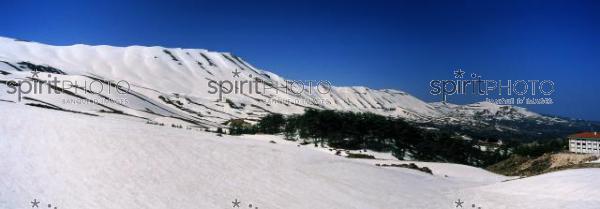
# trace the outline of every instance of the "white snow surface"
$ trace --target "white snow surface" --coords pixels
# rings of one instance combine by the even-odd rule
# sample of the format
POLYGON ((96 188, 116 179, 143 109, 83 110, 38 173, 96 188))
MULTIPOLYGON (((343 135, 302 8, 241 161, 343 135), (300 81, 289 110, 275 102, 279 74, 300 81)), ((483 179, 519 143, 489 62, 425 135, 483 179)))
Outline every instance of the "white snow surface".
POLYGON ((0 116, 4 119, 0 124, 0 208, 30 208, 34 199, 41 201, 40 208, 45 208, 48 203, 61 209, 80 208, 97 209, 166 208, 232 208, 234 199, 241 201, 241 208, 248 208, 249 204, 262 209, 276 208, 303 209, 391 208, 424 209, 456 208, 455 202, 460 198, 464 208, 471 208, 472 204, 485 209, 533 209, 598 208, 600 192, 600 169, 583 169, 563 171, 515 180, 477 168, 463 165, 444 163, 414 162, 419 166, 425 166, 433 170, 433 175, 405 168, 377 167, 375 163, 411 163, 394 160, 367 160, 349 159, 284 140, 277 136, 217 136, 212 133, 147 124, 143 120, 117 114, 101 113, 95 116, 36 108, 8 102, 0 102, 0 116))

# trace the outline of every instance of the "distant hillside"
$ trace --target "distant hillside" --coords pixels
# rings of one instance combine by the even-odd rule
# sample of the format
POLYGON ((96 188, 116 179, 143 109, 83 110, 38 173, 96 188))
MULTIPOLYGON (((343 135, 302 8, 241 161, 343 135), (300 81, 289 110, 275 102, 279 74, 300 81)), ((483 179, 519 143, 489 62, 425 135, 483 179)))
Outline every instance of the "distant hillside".
POLYGON ((567 153, 555 153, 551 154, 550 153, 537 157, 526 157, 517 155, 513 155, 507 159, 491 166, 486 169, 496 173, 508 176, 530 176, 567 169, 580 168, 600 168, 600 163, 590 162, 592 161, 598 160, 598 156, 567 153))

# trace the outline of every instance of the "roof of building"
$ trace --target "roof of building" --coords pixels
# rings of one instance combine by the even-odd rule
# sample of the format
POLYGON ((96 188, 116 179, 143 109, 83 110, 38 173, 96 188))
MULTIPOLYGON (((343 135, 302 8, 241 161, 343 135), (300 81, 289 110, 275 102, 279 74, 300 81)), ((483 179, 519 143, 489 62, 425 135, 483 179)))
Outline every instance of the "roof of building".
POLYGON ((576 139, 600 139, 600 133, 596 132, 581 132, 583 133, 579 133, 571 135, 567 138, 576 139))

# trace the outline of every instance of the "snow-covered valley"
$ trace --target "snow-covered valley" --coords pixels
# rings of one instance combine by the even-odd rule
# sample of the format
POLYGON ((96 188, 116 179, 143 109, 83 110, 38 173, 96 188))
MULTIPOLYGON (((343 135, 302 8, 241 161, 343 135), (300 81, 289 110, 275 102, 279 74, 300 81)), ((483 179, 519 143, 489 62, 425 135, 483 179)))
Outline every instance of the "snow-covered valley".
POLYGON ((563 171, 516 180, 491 173, 481 169, 458 164, 415 162, 420 166, 425 166, 433 170, 433 175, 405 168, 377 167, 376 163, 405 163, 393 160, 369 160, 349 159, 317 150, 311 146, 299 146, 295 143, 282 140, 276 136, 218 136, 213 133, 146 124, 145 120, 101 112, 99 117, 32 107, 0 101, 0 114, 4 119, 0 126, 0 208, 30 208, 33 200, 41 202, 40 207, 45 208, 47 204, 61 208, 232 208, 237 199, 243 209, 251 205, 256 208, 412 208, 417 209, 457 208, 457 200, 465 208, 477 207, 495 209, 598 208, 600 192, 600 169, 583 169, 563 171))

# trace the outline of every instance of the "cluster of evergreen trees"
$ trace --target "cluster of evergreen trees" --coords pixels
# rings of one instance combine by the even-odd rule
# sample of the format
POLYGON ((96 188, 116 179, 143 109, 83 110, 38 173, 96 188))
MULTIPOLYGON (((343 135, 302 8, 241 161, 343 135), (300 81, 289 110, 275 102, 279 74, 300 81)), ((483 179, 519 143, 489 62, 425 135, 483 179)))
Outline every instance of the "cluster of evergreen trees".
POLYGON ((460 139, 442 131, 429 132, 419 128, 415 125, 398 118, 387 117, 370 113, 361 113, 308 109, 304 114, 287 116, 287 118, 280 114, 272 114, 262 118, 256 125, 251 125, 242 121, 231 121, 230 126, 230 133, 234 135, 241 134, 253 134, 257 133, 274 134, 283 133, 288 140, 302 140, 305 144, 312 143, 316 146, 328 145, 329 147, 354 150, 361 149, 368 149, 378 151, 391 151, 397 158, 402 159, 406 156, 410 156, 414 159, 426 161, 435 161, 450 162, 481 166, 485 166, 507 158, 500 152, 484 152, 474 146, 473 142, 460 139))
POLYGON ((567 140, 563 140, 557 139, 559 140, 551 140, 542 142, 538 141, 532 143, 524 144, 517 146, 513 149, 513 154, 520 155, 520 156, 537 157, 542 155, 546 153, 552 153, 557 152, 568 149, 568 144, 567 140))

